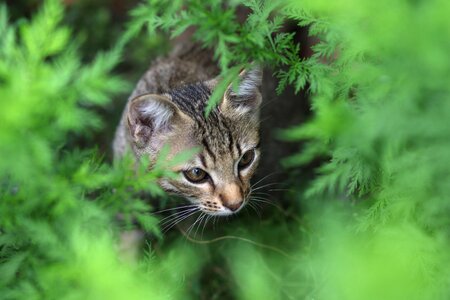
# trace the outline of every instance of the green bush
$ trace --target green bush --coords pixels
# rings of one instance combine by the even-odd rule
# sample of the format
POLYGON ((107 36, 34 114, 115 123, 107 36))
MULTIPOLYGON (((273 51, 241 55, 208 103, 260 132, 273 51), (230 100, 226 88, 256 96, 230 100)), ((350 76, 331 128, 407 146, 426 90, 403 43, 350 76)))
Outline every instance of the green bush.
MULTIPOLYGON (((149 0, 133 9, 126 30, 116 38, 110 51, 79 55, 88 49, 67 25, 62 4, 56 0, 46 2, 30 20, 9 21, 6 6, 0 9, 0 196, 0 299, 223 299, 447 299, 450 295, 450 216, 450 125, 450 86, 447 81, 450 76, 450 26, 447 14, 450 4, 443 0, 362 2, 354 0, 316 1, 171 1, 149 0), (304 143, 301 152, 280 162, 294 174, 289 180, 288 207, 257 224, 251 220, 235 220, 221 232, 227 234, 208 241, 199 241, 179 234, 162 236, 155 216, 146 200, 149 196, 168 201, 155 182, 160 176, 171 176, 163 155, 152 172, 130 168, 130 159, 111 167, 95 147, 82 147, 76 142, 102 129, 103 122, 99 113, 115 97, 125 97, 133 85, 114 73, 124 58, 136 62, 127 49, 147 38, 156 42, 142 42, 145 47, 166 46, 163 35, 178 36, 189 26, 196 26, 195 39, 206 47, 213 47, 224 77, 222 89, 230 83, 238 69, 254 61, 271 67, 279 80, 278 93, 291 84, 296 92, 307 88, 310 94, 312 116, 306 123, 279 132, 279 139, 304 143), (137 263, 124 262, 117 245, 120 234, 137 226, 153 235, 137 263), (296 22, 317 39, 311 58, 301 58, 292 33, 282 31, 285 22, 296 22), (300 184, 296 174, 318 158, 322 163, 315 176, 300 184), (238 5, 246 6, 251 12, 244 24, 237 22, 235 12, 238 5), (143 36, 142 28, 147 28, 149 36, 143 36)), ((209 110, 219 98, 213 97, 209 110)))

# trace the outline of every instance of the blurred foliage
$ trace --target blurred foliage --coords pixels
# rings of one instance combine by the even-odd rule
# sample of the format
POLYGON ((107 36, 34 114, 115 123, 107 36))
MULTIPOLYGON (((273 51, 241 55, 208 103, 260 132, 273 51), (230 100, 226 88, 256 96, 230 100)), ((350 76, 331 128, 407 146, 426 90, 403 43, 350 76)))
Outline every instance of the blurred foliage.
MULTIPOLYGON (((63 17, 63 7, 56 1, 47 1, 38 14, 30 21, 21 20, 17 25, 8 24, 7 9, 3 6, 0 12, 0 32, 3 38, 0 43, 0 103, 2 123, 0 133, 0 180, 1 188, 0 216, 0 294, 2 299, 37 299, 84 298, 98 299, 100 295, 122 300, 125 293, 137 300, 149 295, 165 298, 164 291, 169 295, 177 293, 170 280, 180 281, 171 275, 164 283, 155 281, 156 289, 148 284, 155 275, 145 271, 139 276, 131 269, 118 263, 115 245, 118 231, 134 228, 136 222, 147 231, 159 235, 156 218, 149 214, 151 207, 139 196, 145 193, 161 197, 162 192, 155 181, 162 176, 169 176, 163 156, 152 172, 133 168, 129 159, 113 167, 102 163, 95 151, 65 148, 67 136, 99 128, 101 121, 93 110, 95 106, 107 104, 112 95, 131 88, 126 82, 111 73, 119 60, 121 50, 119 46, 109 52, 99 53, 91 63, 83 65, 77 53, 77 44, 71 41, 71 31, 60 23, 63 17), (114 283, 119 281, 125 285, 112 289, 114 283), (121 218, 120 222, 111 222, 119 213, 121 218), (100 276, 107 269, 108 276, 100 276)), ((173 265, 182 264, 184 260, 194 259, 187 253, 182 257, 175 255, 173 265)), ((146 265, 161 269, 158 279, 167 267, 158 263, 152 264, 150 255, 146 265)))
POLYGON ((168 33, 171 37, 175 37, 183 33, 188 28, 195 28, 193 39, 204 46, 214 50, 214 55, 222 72, 222 81, 211 98, 209 104, 206 108, 206 114, 217 104, 226 88, 231 83, 237 80, 236 74, 245 67, 249 67, 253 63, 268 65, 277 68, 276 74, 280 81, 277 90, 280 94, 288 84, 293 84, 296 92, 305 87, 307 80, 311 83, 310 88, 314 90, 319 89, 316 78, 326 67, 312 59, 308 60, 301 59, 299 55, 299 45, 294 42, 294 33, 282 32, 282 28, 288 17, 284 11, 287 5, 282 1, 269 1, 253 0, 249 1, 193 0, 162 1, 158 0, 149 0, 144 4, 140 5, 131 12, 133 18, 130 25, 130 31, 139 32, 140 28, 145 27, 151 37, 160 30, 168 33), (237 12, 238 5, 246 17, 245 21, 239 20, 237 12), (283 67, 288 67, 286 71, 283 67))
MULTIPOLYGON (((149 0, 132 9, 125 31, 123 23, 112 21, 118 10, 106 9, 101 2, 77 1, 70 4, 66 13, 60 1, 45 1, 36 14, 21 10, 38 5, 33 1, 22 1, 0 9, 0 196, 0 299, 225 299, 447 299, 450 295, 450 237, 449 233, 450 155, 450 87, 447 82, 450 74, 450 26, 447 14, 450 4, 443 0, 362 2, 354 0, 324 1, 169 1, 149 0), (289 84, 297 91, 307 87, 311 94, 312 117, 307 123, 280 132, 280 139, 305 142, 301 152, 281 162, 293 171, 288 193, 291 203, 284 209, 273 203, 273 213, 258 222, 241 214, 233 222, 216 224, 216 231, 206 230, 204 239, 202 220, 194 224, 191 237, 179 232, 162 235, 148 198, 154 197, 164 204, 168 201, 155 182, 162 176, 173 176, 163 154, 153 171, 132 167, 130 158, 111 167, 93 147, 79 147, 77 141, 101 129, 104 124, 99 112, 113 102, 114 97, 126 97, 131 88, 124 76, 135 82, 151 59, 168 49, 166 35, 177 36, 190 26, 197 28, 194 39, 213 49, 222 71, 224 87, 232 81, 237 70, 254 62, 272 67, 279 80, 278 92, 289 84), (151 235, 138 261, 130 264, 118 247, 121 233, 139 227, 151 235), (317 39, 311 57, 301 58, 293 33, 282 31, 287 20, 308 27, 310 36, 317 39), (300 169, 319 158, 323 162, 316 175, 305 184, 296 177, 300 169), (235 11, 243 5, 249 14, 245 21, 238 20, 235 11)), ((188 152, 176 160, 187 159, 188 152)))
POLYGON ((301 153, 284 161, 288 167, 303 165, 319 155, 329 160, 318 169, 318 174, 305 193, 308 199, 327 198, 339 198, 352 205, 352 214, 346 213, 343 219, 335 213, 328 213, 320 231, 323 237, 317 252, 310 261, 314 264, 308 277, 327 279, 316 290, 314 297, 329 299, 444 299, 449 297, 449 235, 450 145, 448 120, 450 115, 450 89, 446 82, 450 74, 450 64, 446 56, 450 49, 449 21, 445 13, 450 7, 445 1, 379 1, 368 4, 348 0, 332 3, 325 1, 307 1, 301 4, 292 3, 292 17, 298 19, 301 25, 309 26, 310 33, 319 37, 320 42, 314 46, 314 57, 327 62, 329 68, 318 80, 323 88, 312 96, 313 117, 309 122, 283 132, 284 139, 308 141, 301 153))

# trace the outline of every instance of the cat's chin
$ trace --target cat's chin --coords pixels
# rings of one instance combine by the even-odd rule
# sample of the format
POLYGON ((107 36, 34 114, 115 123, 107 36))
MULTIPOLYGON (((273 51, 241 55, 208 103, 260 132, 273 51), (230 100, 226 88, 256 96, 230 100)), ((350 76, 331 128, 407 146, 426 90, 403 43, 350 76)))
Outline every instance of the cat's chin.
POLYGON ((212 216, 229 216, 237 214, 242 208, 243 206, 240 207, 240 208, 235 211, 229 210, 229 209, 217 211, 212 212, 210 211, 202 211, 205 213, 212 216))

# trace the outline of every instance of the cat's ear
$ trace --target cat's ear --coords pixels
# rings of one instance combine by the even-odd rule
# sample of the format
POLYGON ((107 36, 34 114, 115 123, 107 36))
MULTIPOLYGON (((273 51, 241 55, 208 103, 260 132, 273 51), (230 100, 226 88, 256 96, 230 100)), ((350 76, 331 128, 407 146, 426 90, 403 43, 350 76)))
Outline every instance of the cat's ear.
POLYGON ((258 66, 254 66, 250 69, 244 70, 239 74, 239 82, 237 86, 230 84, 226 91, 222 102, 220 105, 220 110, 224 112, 229 112, 241 114, 245 114, 251 112, 257 112, 262 101, 262 97, 260 92, 260 88, 262 83, 262 69, 258 66))
POLYGON ((147 94, 135 98, 130 102, 127 116, 128 126, 131 136, 136 144, 139 146, 144 146, 148 144, 152 136, 157 134, 166 133, 184 121, 187 117, 165 96, 153 94, 147 94))

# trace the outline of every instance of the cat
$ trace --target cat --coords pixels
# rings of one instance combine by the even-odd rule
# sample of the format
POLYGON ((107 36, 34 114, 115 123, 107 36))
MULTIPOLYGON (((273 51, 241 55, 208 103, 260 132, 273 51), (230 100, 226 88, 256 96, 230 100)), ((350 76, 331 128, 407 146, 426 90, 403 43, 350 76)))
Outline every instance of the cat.
POLYGON ((191 159, 172 170, 178 174, 177 178, 161 178, 158 183, 166 192, 184 197, 188 200, 199 210, 208 215, 223 216, 234 214, 240 211, 248 201, 251 190, 250 180, 255 172, 260 159, 259 136, 259 114, 262 98, 260 90, 262 79, 262 70, 257 66, 241 71, 238 86, 230 85, 226 90, 217 106, 205 118, 205 107, 219 81, 219 71, 211 52, 194 44, 188 45, 184 44, 175 48, 167 57, 157 59, 139 81, 127 102, 113 142, 114 160, 120 159, 129 151, 138 162, 141 157, 149 157, 150 163, 154 162, 163 146, 167 144, 170 148, 169 158, 183 151, 197 147, 201 150, 191 159))

